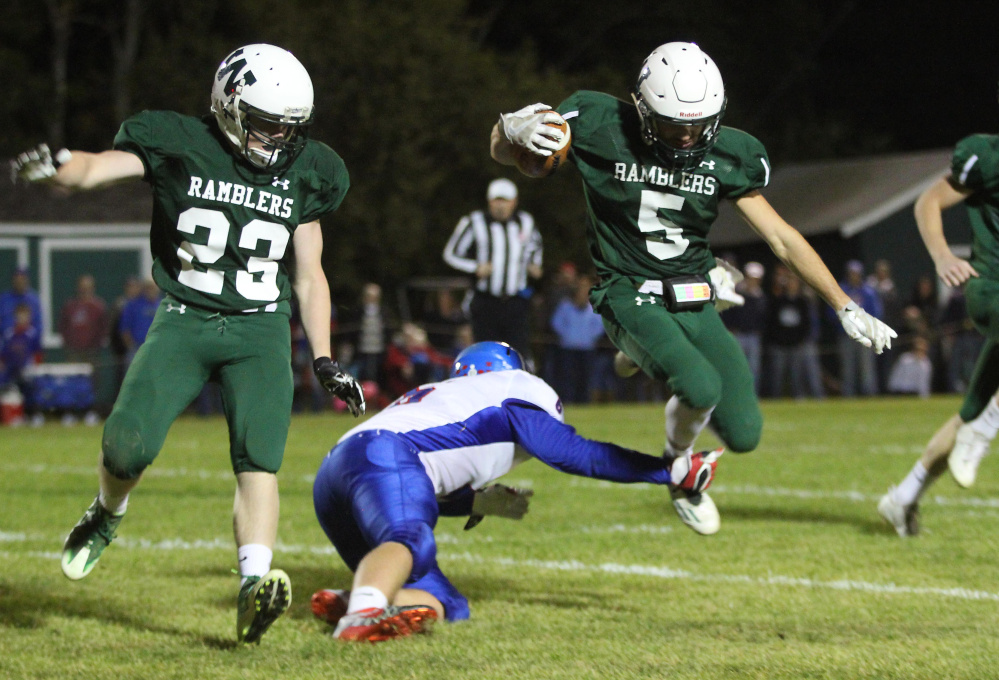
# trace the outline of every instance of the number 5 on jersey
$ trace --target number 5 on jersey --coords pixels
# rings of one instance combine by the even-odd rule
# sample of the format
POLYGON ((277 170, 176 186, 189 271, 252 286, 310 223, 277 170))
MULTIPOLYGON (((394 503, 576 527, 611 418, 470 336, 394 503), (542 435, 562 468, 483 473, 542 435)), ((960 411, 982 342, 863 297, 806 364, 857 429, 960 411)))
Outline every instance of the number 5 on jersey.
POLYGON ((644 189, 641 193, 641 201, 637 223, 642 233, 665 232, 665 234, 646 238, 646 245, 649 252, 660 261, 683 255, 690 242, 682 236, 682 228, 670 220, 659 216, 659 210, 679 212, 682 208, 685 200, 683 196, 644 189))

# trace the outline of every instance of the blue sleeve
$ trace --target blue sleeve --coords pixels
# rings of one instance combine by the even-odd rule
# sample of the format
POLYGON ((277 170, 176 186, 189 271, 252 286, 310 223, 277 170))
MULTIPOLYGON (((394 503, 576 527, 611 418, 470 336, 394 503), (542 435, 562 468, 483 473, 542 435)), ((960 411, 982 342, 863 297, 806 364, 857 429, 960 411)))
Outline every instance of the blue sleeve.
POLYGON ((656 484, 665 484, 671 481, 667 464, 663 459, 644 454, 609 443, 593 441, 576 434, 575 429, 565 424, 531 404, 520 401, 506 401, 504 406, 515 442, 537 459, 558 470, 580 476, 625 483, 646 482, 656 484))

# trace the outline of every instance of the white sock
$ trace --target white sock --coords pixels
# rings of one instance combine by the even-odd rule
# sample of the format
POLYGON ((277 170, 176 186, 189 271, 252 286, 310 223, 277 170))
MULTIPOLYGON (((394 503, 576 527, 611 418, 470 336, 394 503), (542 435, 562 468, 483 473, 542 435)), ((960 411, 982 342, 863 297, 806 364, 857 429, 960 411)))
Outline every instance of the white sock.
POLYGON ((386 609, 388 602, 386 595, 376 588, 371 586, 364 586, 351 590, 347 613, 352 614, 369 608, 386 609))
POLYGON ((969 423, 972 428, 990 441, 994 439, 999 431, 999 403, 997 403, 996 398, 992 397, 985 408, 980 415, 969 423))
POLYGON ((262 544, 247 544, 238 547, 239 570, 242 577, 241 585, 245 584, 247 577, 253 576, 262 577, 269 571, 273 555, 272 549, 262 544))
MULTIPOLYGON (((894 500, 901 505, 910 505, 916 502, 929 485, 927 482, 929 475, 921 460, 916 462, 913 468, 903 480, 895 489, 893 493, 894 500)), ((928 481, 932 483, 933 479, 928 481)))
POLYGON ((111 496, 105 493, 102 489, 97 497, 102 507, 113 515, 120 516, 126 512, 128 500, 128 495, 127 493, 122 496, 111 496))
POLYGON ((684 403, 674 394, 667 402, 665 408, 666 426, 666 454, 676 458, 692 453, 694 443, 700 433, 708 423, 714 407, 703 409, 694 409, 684 403))

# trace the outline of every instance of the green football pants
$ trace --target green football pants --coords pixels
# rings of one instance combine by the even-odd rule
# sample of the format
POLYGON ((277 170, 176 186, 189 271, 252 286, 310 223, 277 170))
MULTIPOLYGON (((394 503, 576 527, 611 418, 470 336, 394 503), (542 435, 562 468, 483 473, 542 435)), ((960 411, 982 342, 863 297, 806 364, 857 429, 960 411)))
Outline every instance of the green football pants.
POLYGON ((187 306, 167 297, 158 308, 148 334, 127 371, 118 399, 105 425, 102 444, 105 468, 119 479, 134 479, 157 457, 171 424, 200 393, 207 380, 218 381, 229 431, 231 464, 235 472, 256 471, 277 472, 281 465, 289 427, 293 392, 288 315, 281 313, 219 314, 187 306))
POLYGON ((985 409, 989 400, 999 388, 999 281, 980 278, 972 278, 967 283, 965 289, 968 313, 978 330, 987 338, 977 361, 960 412, 963 421, 968 422, 976 418, 985 409))
POLYGON ((711 426, 729 449, 736 452, 752 451, 759 444, 762 428, 762 418, 755 392, 753 378, 745 356, 735 339, 725 327, 712 304, 706 304, 698 310, 672 313, 665 308, 661 296, 638 293, 634 284, 622 276, 600 286, 593 294, 594 307, 603 317, 605 329, 614 344, 639 364, 646 374, 667 384, 670 390, 689 406, 696 409, 715 407, 711 417, 711 426))

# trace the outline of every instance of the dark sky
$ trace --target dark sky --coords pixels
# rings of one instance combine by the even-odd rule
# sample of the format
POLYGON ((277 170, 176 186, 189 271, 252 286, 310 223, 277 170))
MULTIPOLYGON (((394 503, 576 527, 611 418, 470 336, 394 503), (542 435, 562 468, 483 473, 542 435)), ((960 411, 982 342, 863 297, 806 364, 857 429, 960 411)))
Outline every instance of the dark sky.
POLYGON ((915 149, 949 146, 967 133, 999 131, 999 103, 997 99, 997 77, 999 73, 999 3, 959 2, 859 2, 816 54, 816 76, 803 83, 820 106, 849 109, 859 120, 895 134, 894 148, 915 149))

